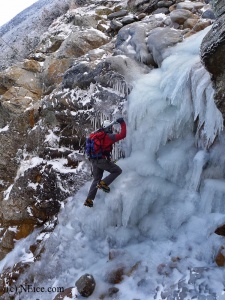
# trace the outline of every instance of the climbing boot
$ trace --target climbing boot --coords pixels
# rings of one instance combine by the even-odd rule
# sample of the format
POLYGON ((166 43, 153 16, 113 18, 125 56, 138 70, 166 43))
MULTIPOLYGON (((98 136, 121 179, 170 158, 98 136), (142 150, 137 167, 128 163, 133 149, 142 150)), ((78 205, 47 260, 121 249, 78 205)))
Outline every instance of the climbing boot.
POLYGON ((108 185, 102 180, 97 184, 97 188, 102 189, 104 192, 109 193, 110 191, 110 189, 108 185))
POLYGON ((84 205, 89 207, 93 207, 93 200, 89 198, 88 197, 84 203, 84 205))

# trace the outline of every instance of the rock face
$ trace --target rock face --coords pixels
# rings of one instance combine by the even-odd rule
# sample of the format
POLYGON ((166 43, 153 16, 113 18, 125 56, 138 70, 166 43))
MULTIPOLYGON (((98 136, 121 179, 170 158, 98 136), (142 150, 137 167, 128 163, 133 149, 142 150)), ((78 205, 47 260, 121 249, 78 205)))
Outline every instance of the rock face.
POLYGON ((208 9, 203 13, 202 18, 211 19, 215 19, 216 18, 214 13, 212 9, 208 9))
POLYGON ((94 291, 96 283, 94 277, 90 274, 84 274, 77 280, 75 284, 79 293, 84 297, 89 297, 94 291))
POLYGON ((217 17, 218 17, 222 16, 225 12, 225 2, 224 0, 216 1, 218 0, 213 0, 212 2, 213 6, 216 16, 217 17))
POLYGON ((174 22, 179 24, 180 25, 184 24, 185 21, 193 16, 193 14, 187 9, 179 9, 172 11, 170 14, 171 20, 174 22))
POLYGON ((224 103, 225 99, 225 87, 224 85, 225 75, 224 67, 225 61, 225 13, 224 8, 225 2, 223 1, 214 2, 214 6, 217 17, 218 17, 214 23, 211 30, 208 33, 203 40, 201 47, 201 56, 206 68, 212 75, 212 79, 214 83, 215 89, 216 90, 215 97, 218 108, 222 111, 223 115, 225 112, 225 107, 224 103))
POLYGON ((215 263, 216 261, 217 266, 222 267, 224 267, 225 265, 225 253, 224 248, 222 245, 221 247, 217 254, 215 258, 215 263))
POLYGON ((224 224, 220 226, 215 230, 215 233, 218 235, 225 236, 225 224, 224 224))
POLYGON ((148 37, 147 43, 150 50, 153 56, 154 61, 159 67, 165 57, 165 52, 169 47, 173 46, 179 42, 182 42, 183 38, 181 32, 172 30, 173 29, 167 28, 156 28, 151 31, 148 37))
POLYGON ((200 2, 181 2, 177 4, 177 9, 183 9, 192 11, 200 9, 204 7, 204 3, 200 2))
POLYGON ((55 300, 71 299, 75 299, 79 298, 77 296, 77 289, 73 287, 69 288, 66 289, 62 292, 57 295, 54 299, 55 300))
POLYGON ((134 9, 138 11, 139 9, 140 11, 146 9, 147 7, 151 7, 152 9, 156 8, 157 1, 153 0, 150 1, 146 0, 128 0, 128 3, 127 4, 129 9, 134 9))

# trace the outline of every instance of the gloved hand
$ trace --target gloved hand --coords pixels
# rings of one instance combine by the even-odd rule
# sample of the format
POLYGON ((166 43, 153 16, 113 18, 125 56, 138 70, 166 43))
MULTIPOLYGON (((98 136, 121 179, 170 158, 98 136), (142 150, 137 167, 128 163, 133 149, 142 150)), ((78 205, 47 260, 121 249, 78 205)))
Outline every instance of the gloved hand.
POLYGON ((119 118, 115 121, 118 123, 120 123, 120 124, 124 122, 124 120, 121 116, 121 118, 119 118))

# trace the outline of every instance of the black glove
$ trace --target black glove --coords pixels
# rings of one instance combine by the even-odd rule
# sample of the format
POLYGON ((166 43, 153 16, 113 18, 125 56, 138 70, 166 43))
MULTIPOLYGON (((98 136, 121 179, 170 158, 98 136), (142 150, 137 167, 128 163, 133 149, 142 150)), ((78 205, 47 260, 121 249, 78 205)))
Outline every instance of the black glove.
POLYGON ((115 121, 118 123, 120 123, 120 124, 124 122, 124 120, 121 116, 121 118, 119 118, 115 121))

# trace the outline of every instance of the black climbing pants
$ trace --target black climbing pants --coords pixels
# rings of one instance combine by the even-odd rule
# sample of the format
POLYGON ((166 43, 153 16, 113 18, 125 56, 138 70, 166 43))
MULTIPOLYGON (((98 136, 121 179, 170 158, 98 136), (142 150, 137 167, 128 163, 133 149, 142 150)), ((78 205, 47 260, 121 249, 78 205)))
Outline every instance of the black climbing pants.
POLYGON ((122 170, 119 166, 112 162, 106 159, 93 159, 91 160, 93 171, 93 176, 94 178, 90 188, 89 191, 87 198, 94 200, 95 197, 97 192, 97 187, 96 187, 99 181, 102 180, 109 186, 122 172, 122 170), (103 178, 102 179, 104 171, 106 171, 110 173, 110 174, 103 178))

